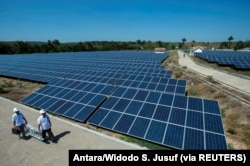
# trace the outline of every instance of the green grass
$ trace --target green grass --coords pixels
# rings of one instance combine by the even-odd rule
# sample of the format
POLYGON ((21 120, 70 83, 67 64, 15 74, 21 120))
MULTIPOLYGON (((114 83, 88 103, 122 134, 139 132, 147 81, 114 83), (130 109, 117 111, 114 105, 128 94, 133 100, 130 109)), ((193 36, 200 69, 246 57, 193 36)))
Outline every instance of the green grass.
POLYGON ((197 96, 201 95, 200 94, 198 90, 196 90, 193 86, 189 88, 188 91, 188 95, 197 96))
POLYGON ((14 82, 10 81, 3 80, 4 84, 3 82, 2 87, 7 87, 5 88, 14 87, 13 83, 14 82))
POLYGON ((225 118, 226 114, 225 109, 221 109, 221 114, 222 118, 225 118))
POLYGON ((133 143, 139 145, 143 147, 145 147, 151 150, 172 150, 168 148, 163 146, 152 143, 138 139, 128 136, 121 136, 120 139, 125 141, 128 142, 133 143))
POLYGON ((229 133, 233 135, 237 134, 236 130, 234 128, 230 128, 226 131, 229 133))
POLYGON ((250 125, 249 124, 247 125, 242 125, 243 133, 244 131, 244 136, 243 140, 247 145, 250 149, 250 131, 249 133, 250 129, 250 125))
POLYGON ((228 150, 234 150, 233 144, 231 143, 229 143, 228 146, 228 150))

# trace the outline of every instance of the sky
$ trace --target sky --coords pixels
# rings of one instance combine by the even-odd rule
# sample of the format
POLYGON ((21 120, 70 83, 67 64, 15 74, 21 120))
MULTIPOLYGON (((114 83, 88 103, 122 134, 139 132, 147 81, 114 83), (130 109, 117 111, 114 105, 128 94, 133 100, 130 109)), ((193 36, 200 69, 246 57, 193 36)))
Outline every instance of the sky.
POLYGON ((233 36, 234 41, 243 41, 250 40, 250 0, 244 0, 170 0, 0 0, 0 41, 45 41, 57 39, 62 43, 67 42, 102 41, 135 41, 139 40, 152 41, 177 42, 181 42, 184 37, 187 42, 195 41, 198 42, 217 42, 228 41, 228 36, 233 36))

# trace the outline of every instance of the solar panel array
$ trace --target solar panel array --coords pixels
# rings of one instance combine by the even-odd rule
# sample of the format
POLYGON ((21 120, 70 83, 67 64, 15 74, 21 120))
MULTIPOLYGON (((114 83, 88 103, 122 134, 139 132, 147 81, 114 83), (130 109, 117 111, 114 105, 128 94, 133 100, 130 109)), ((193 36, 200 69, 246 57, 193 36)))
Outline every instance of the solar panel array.
POLYGON ((218 102, 214 100, 196 98, 185 96, 186 86, 186 80, 172 78, 172 71, 167 70, 159 64, 166 58, 167 54, 155 54, 152 52, 141 52, 111 51, 109 52, 60 53, 54 54, 40 54, 0 56, 0 74, 17 78, 21 78, 38 81, 47 82, 48 84, 40 89, 21 100, 22 103, 40 109, 45 109, 52 113, 107 129, 176 149, 227 149, 227 146, 222 122, 218 102))
POLYGON ((209 62, 215 62, 219 64, 220 65, 224 65, 233 66, 238 69, 250 69, 250 52, 238 51, 204 51, 201 53, 195 53, 195 56, 206 60, 209 62))

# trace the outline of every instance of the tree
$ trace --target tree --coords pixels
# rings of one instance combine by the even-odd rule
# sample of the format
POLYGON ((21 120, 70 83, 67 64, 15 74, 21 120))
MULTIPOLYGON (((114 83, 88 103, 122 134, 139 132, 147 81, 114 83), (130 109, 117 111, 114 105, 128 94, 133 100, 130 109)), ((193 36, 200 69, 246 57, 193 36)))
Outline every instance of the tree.
POLYGON ((191 46, 194 47, 196 43, 196 41, 194 40, 192 40, 191 46))
POLYGON ((232 47, 231 46, 231 41, 234 39, 233 36, 229 36, 228 39, 228 48, 232 47))
POLYGON ((185 42, 187 41, 186 38, 182 38, 182 45, 185 46, 185 42))
POLYGON ((234 51, 235 50, 243 49, 244 47, 244 43, 242 41, 238 41, 234 47, 234 51))

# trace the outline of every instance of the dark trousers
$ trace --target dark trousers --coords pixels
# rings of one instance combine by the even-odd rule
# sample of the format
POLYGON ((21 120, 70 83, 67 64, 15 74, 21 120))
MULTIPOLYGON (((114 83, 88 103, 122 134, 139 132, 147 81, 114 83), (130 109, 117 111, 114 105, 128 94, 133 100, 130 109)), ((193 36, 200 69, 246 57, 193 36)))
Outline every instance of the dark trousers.
POLYGON ((44 130, 42 130, 42 136, 45 140, 46 138, 46 133, 48 133, 48 135, 51 141, 54 141, 54 135, 52 131, 51 132, 51 127, 50 129, 44 130))
POLYGON ((17 127, 20 131, 19 136, 19 138, 21 133, 23 138, 24 136, 25 138, 25 125, 24 124, 20 126, 17 126, 17 127))

